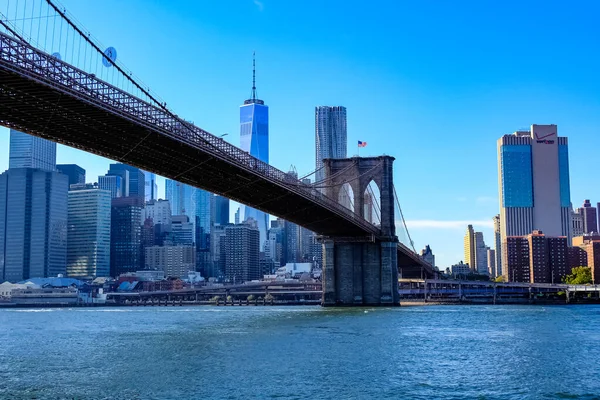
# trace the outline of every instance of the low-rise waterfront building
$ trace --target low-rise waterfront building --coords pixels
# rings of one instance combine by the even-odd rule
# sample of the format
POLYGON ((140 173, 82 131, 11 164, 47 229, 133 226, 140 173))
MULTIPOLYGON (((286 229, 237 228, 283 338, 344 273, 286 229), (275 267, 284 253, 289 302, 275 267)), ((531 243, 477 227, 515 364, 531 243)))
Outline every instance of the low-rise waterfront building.
POLYGON ((566 236, 554 237, 549 237, 539 230, 535 230, 530 234, 523 237, 517 236, 507 237, 505 243, 507 272, 506 277, 509 282, 554 283, 558 283, 562 281, 563 277, 570 273, 569 262, 569 254, 566 236))
POLYGON ((572 250, 571 267, 582 266, 587 266, 591 268, 592 278, 593 282, 596 284, 600 283, 600 235, 583 235, 585 236, 573 237, 573 249, 578 249, 577 256, 577 258, 573 257, 573 253, 577 251, 577 250, 572 250))
POLYGON ((159 270, 164 271, 164 275, 168 277, 186 277, 189 271, 195 271, 195 246, 152 246, 145 249, 146 268, 152 270, 159 270))
POLYGON ((452 265, 450 269, 452 274, 455 278, 464 277, 472 272, 470 266, 467 264, 463 263, 463 261, 460 261, 460 262, 454 265, 452 265))

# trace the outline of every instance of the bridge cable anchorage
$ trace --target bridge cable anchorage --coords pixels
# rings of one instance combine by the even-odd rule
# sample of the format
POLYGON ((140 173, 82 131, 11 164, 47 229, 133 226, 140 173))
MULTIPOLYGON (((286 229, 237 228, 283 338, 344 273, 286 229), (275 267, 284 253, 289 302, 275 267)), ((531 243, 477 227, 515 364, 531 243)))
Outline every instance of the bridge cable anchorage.
POLYGON ((400 213, 401 218, 404 228, 406 232, 411 246, 414 253, 418 253, 417 252, 414 246, 414 243, 411 237, 408 229, 406 223, 400 204, 395 187, 395 185, 393 185, 394 197, 395 201, 400 213))

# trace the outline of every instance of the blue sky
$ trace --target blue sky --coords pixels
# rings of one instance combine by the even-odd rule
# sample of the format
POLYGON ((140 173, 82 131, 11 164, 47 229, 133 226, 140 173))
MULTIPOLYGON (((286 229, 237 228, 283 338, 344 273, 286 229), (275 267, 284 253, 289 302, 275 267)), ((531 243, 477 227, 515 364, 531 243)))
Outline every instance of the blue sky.
MULTIPOLYGON (((239 105, 250 95, 252 50, 257 52, 257 92, 270 108, 270 161, 284 171, 293 164, 300 174, 314 170, 314 106, 319 105, 342 105, 348 108, 348 155, 356 154, 356 140, 369 142, 360 155, 390 154, 396 157, 395 183, 417 250, 430 243, 441 268, 463 259, 462 237, 468 223, 483 231, 487 243, 493 246, 491 219, 498 211, 496 140, 502 135, 533 124, 557 123, 559 135, 570 137, 571 198, 576 206, 586 198, 600 201, 600 176, 595 172, 600 131, 600 25, 597 20, 600 2, 520 1, 489 2, 485 1, 329 1, 233 0, 209 1, 107 0, 101 2, 65 0, 61 3, 105 45, 117 48, 119 59, 169 104, 178 114, 215 134, 229 133, 226 139, 239 146, 239 105)), ((88 182, 107 170, 109 161, 61 146, 57 161, 80 164, 88 171, 88 182)), ((0 128, 0 170, 8 167, 8 130, 0 128)))

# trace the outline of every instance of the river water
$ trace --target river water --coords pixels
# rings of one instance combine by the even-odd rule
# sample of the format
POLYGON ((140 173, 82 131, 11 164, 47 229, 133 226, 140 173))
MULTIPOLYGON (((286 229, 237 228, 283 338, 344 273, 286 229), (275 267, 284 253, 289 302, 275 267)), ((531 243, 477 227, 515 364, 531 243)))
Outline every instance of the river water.
POLYGON ((204 307, 91 308, 55 309, 0 309, 0 399, 436 399, 600 399, 600 306, 432 306, 389 309, 325 309, 318 307, 204 307))

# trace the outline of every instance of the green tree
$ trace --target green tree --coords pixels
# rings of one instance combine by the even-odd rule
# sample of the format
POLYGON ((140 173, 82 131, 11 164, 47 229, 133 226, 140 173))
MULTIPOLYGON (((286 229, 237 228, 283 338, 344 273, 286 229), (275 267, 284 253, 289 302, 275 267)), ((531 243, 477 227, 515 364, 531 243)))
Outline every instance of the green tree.
POLYGON ((497 282, 505 282, 504 276, 501 275, 501 276, 496 277, 494 281, 497 282))
POLYGON ((274 300, 274 296, 273 296, 269 293, 267 293, 264 299, 265 299, 265 301, 270 303, 272 304, 274 300))
POLYGON ((581 266, 573 268, 572 273, 564 277, 564 282, 568 284, 591 284, 592 280, 591 267, 585 267, 581 266))

